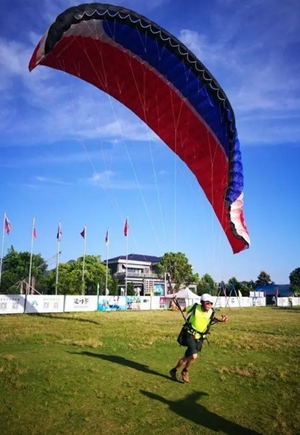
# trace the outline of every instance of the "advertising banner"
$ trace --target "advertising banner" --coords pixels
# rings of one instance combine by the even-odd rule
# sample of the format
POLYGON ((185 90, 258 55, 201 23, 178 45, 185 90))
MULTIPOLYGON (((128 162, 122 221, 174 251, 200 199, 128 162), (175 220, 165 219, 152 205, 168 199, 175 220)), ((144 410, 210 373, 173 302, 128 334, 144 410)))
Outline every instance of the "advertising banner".
POLYGON ((126 299, 126 309, 129 310, 149 310, 151 309, 151 305, 150 303, 151 297, 143 296, 127 296, 126 299))
POLYGON ((67 312, 93 311, 97 311, 97 296, 86 296, 88 295, 76 296, 66 295, 65 298, 65 307, 64 311, 67 312))
POLYGON ((26 302, 25 313, 31 314, 36 313, 55 313, 64 311, 64 295, 26 295, 26 302))
POLYGON ((252 297, 252 306, 266 306, 266 298, 264 297, 252 297))
POLYGON ((0 295, 0 314, 22 314, 24 313, 25 301, 25 295, 0 295))
POLYGON ((126 297, 124 296, 99 296, 98 309, 98 311, 125 311, 126 309, 126 297))
POLYGON ((127 296, 126 299, 126 309, 129 310, 141 310, 141 297, 135 296, 127 296))
POLYGON ((157 296, 163 296, 164 294, 164 285, 162 284, 154 284, 154 295, 157 296))

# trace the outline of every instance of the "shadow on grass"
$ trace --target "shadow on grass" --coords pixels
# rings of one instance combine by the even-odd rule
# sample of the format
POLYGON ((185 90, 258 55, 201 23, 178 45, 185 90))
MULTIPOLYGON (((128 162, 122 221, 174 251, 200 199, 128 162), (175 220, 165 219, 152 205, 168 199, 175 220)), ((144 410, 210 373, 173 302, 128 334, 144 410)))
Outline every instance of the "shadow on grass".
POLYGON ((87 319, 75 317, 65 317, 61 315, 51 314, 38 313, 37 315, 41 317, 44 317, 54 319, 72 321, 83 322, 90 323, 98 325, 100 325, 102 324, 98 322, 90 319, 87 319))
POLYGON ((144 372, 145 373, 165 378, 173 382, 170 377, 149 368, 149 366, 127 359, 121 356, 116 355, 112 355, 100 354, 87 351, 83 351, 79 353, 78 352, 74 352, 78 355, 84 355, 98 358, 117 364, 129 367, 135 370, 144 372))
POLYGON ((292 313, 299 313, 300 315, 300 306, 293 306, 295 307, 290 308, 292 307, 272 307, 272 308, 277 310, 286 311, 292 313))
POLYGON ((215 432, 221 432, 230 435, 262 435, 257 432, 235 423, 210 411, 200 404, 196 403, 202 396, 208 396, 208 393, 199 392, 195 392, 182 399, 175 401, 168 400, 163 397, 153 393, 141 390, 141 393, 151 399, 156 400, 168 405, 170 410, 182 417, 191 421, 196 424, 207 428, 215 432))

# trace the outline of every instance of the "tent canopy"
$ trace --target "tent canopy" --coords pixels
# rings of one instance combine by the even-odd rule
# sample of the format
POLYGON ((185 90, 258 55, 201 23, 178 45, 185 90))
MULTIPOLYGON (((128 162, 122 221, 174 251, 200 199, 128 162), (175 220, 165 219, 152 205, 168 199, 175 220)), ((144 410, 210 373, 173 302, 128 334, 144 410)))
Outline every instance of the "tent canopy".
POLYGON ((165 295, 168 297, 173 297, 176 295, 178 299, 200 299, 200 296, 193 292, 187 287, 184 289, 183 289, 172 295, 165 295))

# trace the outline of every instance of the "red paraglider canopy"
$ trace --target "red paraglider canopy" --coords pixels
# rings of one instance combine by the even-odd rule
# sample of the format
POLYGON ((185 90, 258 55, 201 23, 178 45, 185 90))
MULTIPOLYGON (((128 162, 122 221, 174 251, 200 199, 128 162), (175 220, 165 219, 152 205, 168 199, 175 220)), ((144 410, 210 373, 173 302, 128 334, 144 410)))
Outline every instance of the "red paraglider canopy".
POLYGON ((43 65, 67 72, 88 82, 120 101, 144 121, 187 165, 196 177, 212 206, 235 253, 249 247, 250 241, 242 210, 243 202, 243 172, 240 149, 233 110, 224 92, 218 83, 200 61, 182 44, 176 38, 154 23, 134 12, 123 8, 95 3, 71 8, 60 15, 45 34, 33 53, 29 66, 30 71, 38 65, 43 65))

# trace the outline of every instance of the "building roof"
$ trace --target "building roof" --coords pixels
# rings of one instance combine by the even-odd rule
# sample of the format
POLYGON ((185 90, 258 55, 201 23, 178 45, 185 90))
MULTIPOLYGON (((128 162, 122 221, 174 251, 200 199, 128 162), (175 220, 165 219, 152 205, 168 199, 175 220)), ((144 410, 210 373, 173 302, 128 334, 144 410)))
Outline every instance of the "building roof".
MULTIPOLYGON (((128 255, 127 258, 130 261, 137 261, 154 263, 158 263, 161 261, 162 257, 150 256, 152 255, 134 254, 132 253, 128 255)), ((124 255, 122 255, 120 256, 108 259, 108 262, 112 263, 113 262, 118 262, 118 260, 126 260, 126 256, 124 255)))
POLYGON ((278 291, 278 296, 288 296, 292 293, 289 284, 269 284, 267 285, 255 287, 254 291, 261 291, 266 293, 266 295, 275 295, 278 291))

